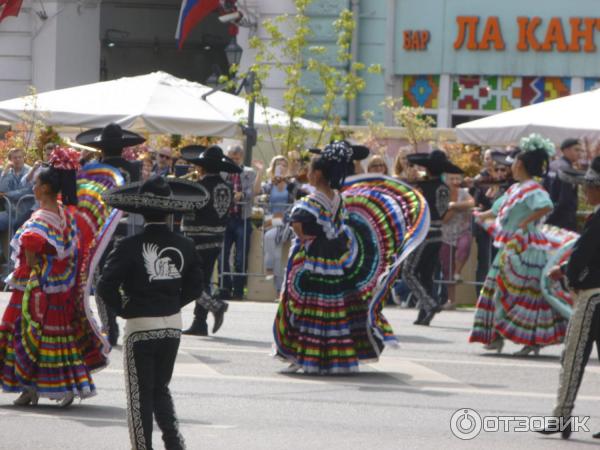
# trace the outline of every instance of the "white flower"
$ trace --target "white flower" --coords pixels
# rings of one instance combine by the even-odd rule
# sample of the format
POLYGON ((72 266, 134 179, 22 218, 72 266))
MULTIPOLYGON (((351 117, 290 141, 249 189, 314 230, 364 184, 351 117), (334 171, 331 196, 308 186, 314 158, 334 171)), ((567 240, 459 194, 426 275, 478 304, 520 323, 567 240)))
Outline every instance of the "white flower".
POLYGON ((526 137, 522 138, 520 142, 520 148, 524 151, 544 150, 548 155, 549 157, 553 157, 556 153, 556 149, 554 143, 549 139, 545 138, 539 134, 533 133, 526 137))

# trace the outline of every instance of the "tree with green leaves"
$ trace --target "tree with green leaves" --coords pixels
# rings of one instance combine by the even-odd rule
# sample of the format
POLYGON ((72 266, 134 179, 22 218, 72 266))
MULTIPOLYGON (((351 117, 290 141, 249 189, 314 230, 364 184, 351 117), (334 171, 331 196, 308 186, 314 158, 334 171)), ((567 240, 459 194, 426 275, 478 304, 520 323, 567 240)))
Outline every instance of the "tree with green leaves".
MULTIPOLYGON (((336 100, 352 101, 365 87, 365 82, 361 75, 366 71, 373 73, 381 73, 381 67, 377 65, 367 67, 354 59, 351 48, 356 26, 356 19, 350 10, 344 8, 332 25, 337 36, 334 56, 325 46, 310 46, 311 28, 311 19, 306 12, 313 0, 294 0, 295 11, 292 15, 287 14, 263 21, 263 25, 267 38, 261 40, 257 35, 250 40, 250 47, 256 50, 256 59, 248 70, 255 74, 255 82, 251 93, 247 94, 248 100, 254 100, 263 107, 268 107, 269 101, 262 89, 274 68, 284 74, 285 88, 283 96, 285 112, 289 115, 289 124, 285 129, 273 130, 269 127, 272 141, 279 142, 282 153, 311 146, 321 146, 332 136, 340 119, 335 110, 336 100), (316 134, 304 128, 299 120, 308 114, 321 117, 320 129, 316 134), (323 103, 312 106, 309 111, 310 98, 316 91, 323 92, 323 103), (321 85, 316 88, 307 86, 306 76, 310 74, 314 74, 321 85), (332 60, 337 62, 331 65, 332 60)), ((233 74, 239 69, 233 66, 233 74)))

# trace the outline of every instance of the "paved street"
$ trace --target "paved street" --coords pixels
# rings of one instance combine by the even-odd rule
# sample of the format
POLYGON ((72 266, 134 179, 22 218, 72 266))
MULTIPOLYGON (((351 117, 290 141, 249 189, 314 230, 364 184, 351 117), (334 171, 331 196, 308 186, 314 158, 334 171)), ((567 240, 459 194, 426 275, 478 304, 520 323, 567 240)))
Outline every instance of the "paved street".
MULTIPOLYGON (((460 408, 472 408, 483 416, 516 416, 549 414, 553 405, 559 367, 559 347, 543 350, 540 357, 516 358, 508 355, 519 347, 509 344, 502 355, 484 354, 480 346, 466 343, 473 311, 444 312, 437 317, 429 328, 412 326, 416 311, 388 308, 386 313, 402 343, 399 348, 386 350, 380 363, 362 366, 360 375, 324 377, 280 374, 282 363, 270 357, 272 321, 276 304, 231 302, 224 326, 216 337, 201 338, 183 337, 172 386, 182 431, 190 449, 319 449, 480 448, 585 448, 596 444, 589 433, 576 433, 568 444, 555 436, 546 437, 533 433, 482 433, 472 441, 461 441, 452 435, 449 424, 451 415, 460 408)), ((128 449, 121 348, 113 350, 111 365, 95 377, 99 395, 67 410, 59 409, 46 400, 37 407, 12 407, 13 395, 0 395, 0 449, 128 449)), ((595 358, 588 369, 576 410, 577 415, 592 415, 589 425, 592 431, 600 431, 600 368, 595 358)), ((190 323, 192 307, 185 309, 184 323, 190 323)), ((155 448, 162 448, 159 432, 154 433, 155 448)), ((0 304, 3 308, 8 298, 4 293, 0 304)))

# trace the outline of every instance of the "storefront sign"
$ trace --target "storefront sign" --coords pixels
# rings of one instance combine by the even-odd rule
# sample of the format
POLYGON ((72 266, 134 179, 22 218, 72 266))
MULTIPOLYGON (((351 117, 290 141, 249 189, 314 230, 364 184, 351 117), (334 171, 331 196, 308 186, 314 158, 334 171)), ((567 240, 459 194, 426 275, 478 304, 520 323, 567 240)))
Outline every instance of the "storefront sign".
MULTIPOLYGON (((570 17, 565 29, 562 17, 552 17, 546 25, 541 17, 517 17, 517 21, 519 34, 516 46, 517 50, 522 51, 549 52, 553 51, 564 52, 582 52, 593 53, 597 50, 594 40, 595 31, 600 29, 600 18, 588 18, 570 17), (544 36, 540 41, 539 36, 544 36)), ((485 18, 481 18, 477 16, 460 16, 455 19, 458 26, 458 33, 453 48, 457 50, 464 48, 471 51, 491 50, 503 51, 506 47, 499 18, 494 16, 485 18), (484 24, 484 30, 481 39, 477 40, 479 24, 484 24)))
POLYGON ((404 49, 408 51, 422 51, 426 50, 429 42, 430 36, 430 32, 426 30, 416 31, 408 30, 404 32, 404 49))
POLYGON ((510 0, 493 1, 488 0, 396 0, 396 73, 410 75, 447 74, 582 77, 600 77, 600 13, 597 0, 510 0))

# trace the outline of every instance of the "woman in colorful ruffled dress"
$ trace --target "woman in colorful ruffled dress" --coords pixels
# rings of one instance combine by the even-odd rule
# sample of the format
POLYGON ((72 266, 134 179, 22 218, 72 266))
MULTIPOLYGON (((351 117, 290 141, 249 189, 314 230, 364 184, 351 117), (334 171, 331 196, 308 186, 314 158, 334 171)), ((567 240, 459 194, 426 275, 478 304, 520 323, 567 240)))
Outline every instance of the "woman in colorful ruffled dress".
POLYGON ((477 220, 492 236, 499 251, 488 274, 476 306, 474 323, 469 341, 483 343, 486 349, 501 352, 505 339, 525 346, 514 355, 523 356, 533 352, 537 355, 541 347, 563 342, 569 318, 561 314, 561 305, 553 306, 552 301, 556 300, 568 302, 570 297, 566 292, 558 292, 561 286, 554 286, 554 299, 544 296, 541 281, 549 260, 554 254, 576 238, 576 234, 557 229, 542 227, 543 219, 552 211, 553 205, 549 195, 534 178, 545 175, 550 157, 554 154, 554 145, 537 134, 521 140, 520 149, 506 157, 512 161, 512 172, 517 183, 511 186, 505 194, 496 201, 490 211, 475 214, 477 220))
POLYGON ((34 194, 40 206, 17 232, 11 242, 15 268, 6 281, 14 291, 0 323, 0 383, 4 392, 22 393, 13 403, 19 406, 37 403, 40 396, 55 400, 63 407, 70 405, 76 396, 85 398, 96 394, 91 372, 106 365, 109 346, 91 317, 89 307, 83 302, 85 285, 89 268, 98 244, 110 238, 109 209, 103 207, 99 196, 105 188, 123 183, 122 177, 112 169, 100 164, 92 164, 91 177, 97 180, 76 178, 79 153, 71 149, 56 149, 50 161, 51 166, 42 170, 34 181, 34 194), (77 182, 87 205, 77 209, 77 182), (102 179, 112 180, 103 186, 102 179))
POLYGON ((377 360, 386 343, 394 343, 396 339, 389 324, 382 313, 383 303, 404 259, 426 236, 429 224, 429 213, 423 197, 407 185, 385 176, 372 174, 358 176, 344 184, 347 167, 353 160, 364 159, 369 152, 365 147, 351 146, 346 141, 337 141, 327 146, 311 163, 308 177, 315 192, 296 203, 291 212, 291 222, 297 237, 292 245, 279 306, 274 325, 275 345, 278 356, 290 364, 286 372, 301 371, 316 374, 333 374, 357 372, 359 361, 377 360))

